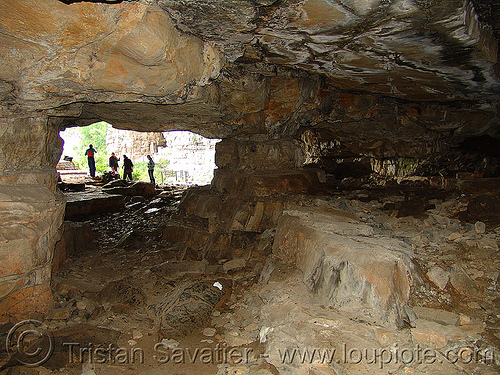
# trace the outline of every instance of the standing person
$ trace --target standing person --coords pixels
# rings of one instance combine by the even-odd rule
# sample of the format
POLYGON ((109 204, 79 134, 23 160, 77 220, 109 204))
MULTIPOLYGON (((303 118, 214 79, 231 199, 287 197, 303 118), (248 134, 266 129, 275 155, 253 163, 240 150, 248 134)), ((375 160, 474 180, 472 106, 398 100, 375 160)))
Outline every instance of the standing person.
POLYGON ((149 155, 147 155, 148 161, 147 167, 148 169, 148 173, 150 178, 150 182, 153 184, 155 184, 154 172, 155 164, 151 156, 149 155))
POLYGON ((123 166, 124 170, 124 174, 123 179, 126 180, 127 176, 128 176, 130 180, 133 180, 132 176, 133 168, 133 164, 131 160, 125 155, 123 155, 124 161, 123 166))
POLYGON ((115 156, 115 153, 112 153, 111 157, 109 159, 109 165, 112 170, 116 173, 119 167, 119 163, 118 162, 120 159, 115 156))
POLYGON ((95 160, 94 155, 97 151, 94 149, 92 144, 90 144, 88 149, 86 150, 85 155, 88 157, 88 161, 89 169, 91 177, 95 177, 96 168, 95 165, 95 160))

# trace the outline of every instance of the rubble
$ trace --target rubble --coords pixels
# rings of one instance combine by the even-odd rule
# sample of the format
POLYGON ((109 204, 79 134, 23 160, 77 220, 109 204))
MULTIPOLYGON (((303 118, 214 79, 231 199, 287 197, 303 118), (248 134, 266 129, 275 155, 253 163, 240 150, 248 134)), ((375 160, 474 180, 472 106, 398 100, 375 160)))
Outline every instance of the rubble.
MULTIPOLYGON (((70 250, 54 272, 55 308, 46 319, 48 325, 58 330, 76 323, 99 326, 118 332, 118 342, 130 348, 159 345, 170 354, 188 345, 193 351, 201 345, 224 345, 229 348, 252 350, 252 361, 244 364, 217 363, 205 373, 234 373, 353 374, 399 372, 460 374, 464 371, 491 371, 499 364, 486 361, 456 366, 443 355, 467 348, 486 355, 498 345, 492 335, 500 331, 500 320, 496 320, 500 232, 493 229, 477 230, 476 222, 461 221, 458 217, 469 201, 451 191, 445 194, 432 188, 422 190, 434 208, 412 211, 413 202, 406 206, 400 193, 382 194, 376 186, 332 196, 293 195, 282 205, 275 226, 259 233, 252 232, 262 224, 244 225, 229 236, 221 234, 219 219, 210 208, 222 203, 211 190, 196 187, 186 193, 180 204, 181 191, 166 191, 155 197, 126 197, 126 204, 119 211, 80 216, 81 222, 66 222, 76 235, 81 232, 95 244, 70 250), (319 348, 354 354, 357 348, 370 348, 377 351, 414 348, 416 344, 422 350, 435 351, 440 363, 372 364, 335 358, 332 362, 322 363, 317 356, 305 365, 283 361, 283 351, 319 348), (430 198, 435 190, 440 199, 430 198), (159 212, 146 212, 157 207, 159 212)), ((228 223, 238 210, 218 211, 228 223)), ((98 372, 113 367, 104 363, 88 370, 98 372)), ((135 373, 147 373, 148 368, 135 363, 135 373)), ((257 219, 259 210, 254 204, 251 216, 257 219)))
POLYGON ((429 269, 429 270, 426 275, 427 277, 431 282, 442 290, 444 290, 450 278, 449 274, 440 267, 438 266, 434 266, 429 269))
POLYGON ((158 330, 163 337, 167 337, 173 335, 185 334, 194 328, 201 326, 208 321, 211 315, 212 311, 220 300, 223 294, 219 289, 205 283, 195 283, 191 282, 182 284, 167 292, 156 307, 156 311, 158 330))

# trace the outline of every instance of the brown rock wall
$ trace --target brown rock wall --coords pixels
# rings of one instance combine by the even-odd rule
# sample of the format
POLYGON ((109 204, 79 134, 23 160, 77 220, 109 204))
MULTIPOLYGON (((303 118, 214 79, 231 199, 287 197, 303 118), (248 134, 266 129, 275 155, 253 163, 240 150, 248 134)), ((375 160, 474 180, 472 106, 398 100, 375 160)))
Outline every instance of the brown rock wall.
POLYGON ((115 152, 117 156, 121 159, 124 154, 133 160, 135 160, 141 157, 158 152, 158 147, 166 147, 166 142, 162 133, 152 132, 140 133, 132 131, 122 130, 109 127, 108 130, 106 140, 106 148, 111 152, 115 152))
POLYGON ((268 171, 285 170, 289 170, 301 167, 303 164, 303 156, 301 147, 299 142, 288 140, 264 141, 265 142, 251 141, 238 141, 230 139, 224 139, 216 144, 216 165, 220 168, 227 170, 248 172, 270 170, 268 171))
POLYGON ((55 166, 61 152, 61 141, 55 128, 48 126, 47 119, 32 113, 24 116, 0 117, 0 125, 2 129, 0 137, 0 168, 2 172, 0 180, 0 217, 2 221, 0 232, 0 284, 2 284, 0 300, 0 322, 6 322, 31 317, 34 312, 46 312, 51 299, 50 284, 50 270, 55 244, 60 236, 60 229, 64 215, 65 203, 60 194, 56 192, 56 175, 55 166))
POLYGON ((18 116, 0 117, 0 171, 7 172, 12 170, 17 171, 24 169, 39 169, 53 167, 59 159, 62 147, 62 141, 58 135, 58 130, 48 125, 47 117, 41 117, 34 113, 26 115, 18 116))
POLYGON ((14 185, 10 186, 2 185, 0 189, 0 214, 3 224, 0 233, 0 283, 10 286, 2 295, 0 303, 0 321, 5 322, 20 316, 28 317, 35 311, 39 311, 50 298, 50 271, 55 244, 60 238, 60 228, 64 215, 65 204, 61 197, 50 190, 46 187, 37 185, 14 185), (19 295, 31 294, 26 301, 17 301, 19 295), (29 291, 41 290, 40 294, 33 293, 29 291))
POLYGON ((55 0, 45 0, 39 3, 35 9, 29 1, 16 1, 6 0, 1 3, 3 11, 0 20, 3 42, 0 48, 7 63, 0 68, 0 79, 11 83, 17 88, 17 98, 37 108, 44 108, 74 102, 76 96, 81 100, 118 99, 123 92, 136 98, 143 96, 163 96, 177 93, 194 82, 202 84, 218 72, 219 57, 214 49, 197 38, 183 35, 177 31, 167 15, 158 8, 137 2, 125 2, 113 5, 84 2, 67 5, 55 0))

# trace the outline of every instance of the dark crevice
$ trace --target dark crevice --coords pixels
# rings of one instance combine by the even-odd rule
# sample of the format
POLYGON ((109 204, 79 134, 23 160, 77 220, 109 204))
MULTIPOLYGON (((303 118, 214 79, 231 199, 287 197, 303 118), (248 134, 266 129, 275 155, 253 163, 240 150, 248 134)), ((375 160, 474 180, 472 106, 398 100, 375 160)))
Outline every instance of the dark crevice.
POLYGON ((478 17, 480 21, 490 25, 493 30, 494 34, 497 39, 500 38, 500 3, 496 0, 471 0, 478 17))

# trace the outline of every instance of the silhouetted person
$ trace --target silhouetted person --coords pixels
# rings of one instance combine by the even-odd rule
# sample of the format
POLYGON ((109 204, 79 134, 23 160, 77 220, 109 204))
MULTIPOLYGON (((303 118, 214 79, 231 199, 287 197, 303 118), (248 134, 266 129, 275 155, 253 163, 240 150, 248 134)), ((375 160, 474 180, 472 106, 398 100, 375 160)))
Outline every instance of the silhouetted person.
POLYGON ((123 155, 124 160, 123 164, 124 172, 123 180, 124 179, 125 181, 128 176, 130 180, 133 180, 132 176, 133 168, 133 164, 131 160, 125 155, 123 155))
POLYGON ((92 144, 90 144, 88 149, 86 150, 85 154, 88 158, 88 161, 89 169, 91 177, 95 177, 95 173, 96 171, 94 155, 97 151, 94 149, 92 144))
POLYGON ((150 178, 150 182, 153 184, 155 184, 154 172, 155 164, 151 156, 149 155, 147 155, 148 161, 147 167, 148 169, 148 173, 150 178))
POLYGON ((119 159, 115 156, 115 152, 114 154, 113 152, 109 159, 109 167, 116 173, 119 167, 119 163, 117 162, 121 159, 119 159))

